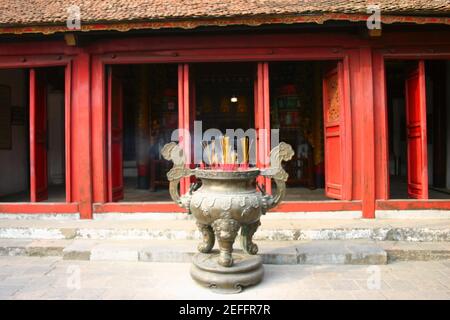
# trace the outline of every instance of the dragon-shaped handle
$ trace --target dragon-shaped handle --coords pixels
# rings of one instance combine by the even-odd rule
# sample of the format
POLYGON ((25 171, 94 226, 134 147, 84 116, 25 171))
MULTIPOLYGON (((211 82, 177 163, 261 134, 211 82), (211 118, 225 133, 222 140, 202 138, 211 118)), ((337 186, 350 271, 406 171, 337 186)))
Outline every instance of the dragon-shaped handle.
POLYGON ((179 184, 181 179, 193 175, 193 171, 186 167, 186 158, 184 150, 175 142, 172 142, 167 144, 162 148, 161 153, 163 157, 167 160, 172 161, 174 165, 167 175, 169 182, 169 191, 172 199, 176 203, 183 208, 189 209, 189 204, 191 196, 191 193, 187 193, 187 194, 180 197, 178 189, 179 184))
POLYGON ((282 161, 287 161, 293 158, 294 152, 291 146, 287 143, 281 142, 280 144, 273 148, 270 154, 270 167, 267 169, 263 169, 261 173, 262 176, 268 177, 274 180, 277 186, 276 190, 276 194, 272 195, 265 195, 266 199, 266 203, 267 211, 275 207, 282 201, 285 196, 286 190, 286 182, 288 178, 288 174, 281 165, 282 161))

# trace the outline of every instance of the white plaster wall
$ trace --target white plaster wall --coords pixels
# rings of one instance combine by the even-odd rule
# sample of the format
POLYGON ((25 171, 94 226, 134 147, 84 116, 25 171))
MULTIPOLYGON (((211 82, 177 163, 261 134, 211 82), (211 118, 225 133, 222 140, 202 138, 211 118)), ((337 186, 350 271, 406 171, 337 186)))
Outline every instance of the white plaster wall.
MULTIPOLYGON (((28 150, 27 129, 28 121, 26 120, 24 126, 12 126, 12 150, 0 150, 0 195, 10 194, 22 191, 28 189, 28 150)), ((27 107, 27 86, 25 83, 25 75, 23 70, 0 70, 0 84, 11 86, 12 106, 16 106, 27 107)))

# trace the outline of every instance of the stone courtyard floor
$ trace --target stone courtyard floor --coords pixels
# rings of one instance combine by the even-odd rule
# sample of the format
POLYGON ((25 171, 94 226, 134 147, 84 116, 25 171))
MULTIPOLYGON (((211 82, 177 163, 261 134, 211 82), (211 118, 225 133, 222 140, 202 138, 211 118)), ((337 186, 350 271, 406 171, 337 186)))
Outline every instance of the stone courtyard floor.
POLYGON ((265 276, 262 283, 237 295, 218 295, 196 285, 189 276, 190 263, 109 262, 105 261, 71 261, 63 260, 59 257, 13 257, 1 256, 0 261, 0 299, 205 299, 383 299, 450 299, 450 260, 422 262, 396 262, 391 264, 374 266, 360 265, 265 265, 265 276))

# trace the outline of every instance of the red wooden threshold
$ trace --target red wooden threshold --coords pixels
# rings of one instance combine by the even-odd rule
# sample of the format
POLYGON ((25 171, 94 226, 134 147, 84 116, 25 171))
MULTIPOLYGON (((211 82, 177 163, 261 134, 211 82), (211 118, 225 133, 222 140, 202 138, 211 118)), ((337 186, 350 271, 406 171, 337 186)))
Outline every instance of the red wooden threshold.
POLYGON ((97 203, 93 205, 94 213, 127 213, 150 212, 166 213, 177 212, 187 212, 174 203, 170 202, 156 202, 150 203, 140 202, 114 203, 97 203))
POLYGON ((78 203, 2 203, 0 206, 0 213, 14 213, 21 214, 19 213, 30 214, 71 214, 79 212, 78 203))
MULTIPOLYGON (((151 203, 137 202, 131 202, 125 203, 121 203, 98 203, 94 204, 94 213, 127 213, 150 212, 159 212, 163 213, 178 212, 187 212, 171 202, 155 202, 151 203)), ((316 201, 300 202, 295 201, 291 202, 284 202, 272 211, 277 212, 301 212, 308 211, 313 212, 336 211, 357 211, 361 210, 361 201, 316 201)))
POLYGON ((302 212, 306 211, 311 212, 336 211, 358 211, 362 209, 362 205, 361 201, 283 201, 279 206, 272 210, 274 212, 302 212))
POLYGON ((439 210, 450 210, 450 200, 414 200, 407 199, 403 200, 376 200, 376 209, 379 210, 428 210, 432 209, 439 210))

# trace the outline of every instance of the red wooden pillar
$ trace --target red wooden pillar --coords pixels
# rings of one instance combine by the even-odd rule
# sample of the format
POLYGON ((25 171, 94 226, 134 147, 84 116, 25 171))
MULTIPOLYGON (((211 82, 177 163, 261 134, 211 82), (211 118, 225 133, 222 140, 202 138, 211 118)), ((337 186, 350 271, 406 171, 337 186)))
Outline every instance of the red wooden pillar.
POLYGON ((389 196, 389 173, 388 168, 389 158, 388 151, 389 138, 387 127, 388 121, 387 117, 385 69, 384 58, 381 52, 373 52, 373 83, 374 105, 374 117, 375 125, 374 129, 375 133, 375 155, 376 199, 381 199, 386 200, 389 196))
POLYGON ((101 203, 107 202, 107 173, 108 169, 107 162, 107 155, 108 153, 106 145, 107 129, 107 105, 105 81, 106 76, 105 67, 100 56, 93 56, 91 64, 92 69, 91 70, 91 125, 92 131, 91 135, 92 141, 92 173, 93 179, 92 183, 93 193, 93 201, 101 203))
POLYGON ((364 105, 362 117, 363 127, 362 125, 364 141, 361 141, 362 145, 363 182, 362 201, 362 208, 363 218, 375 218, 375 142, 374 119, 374 104, 373 81, 373 76, 372 53, 371 48, 360 48, 360 73, 361 77, 359 90, 361 90, 362 98, 360 102, 364 105))
POLYGON ((90 66, 90 55, 82 50, 74 59, 72 67, 72 87, 71 120, 72 118, 71 129, 73 134, 71 134, 72 139, 71 144, 72 150, 72 154, 77 155, 72 158, 72 192, 73 200, 79 203, 80 219, 92 219, 92 186, 91 153, 91 128, 90 99, 91 95, 90 66))
MULTIPOLYGON (((180 64, 178 68, 178 128, 180 129, 179 136, 179 144, 183 149, 185 153, 187 159, 191 160, 191 139, 190 135, 191 127, 191 119, 189 90, 189 64, 180 64)), ((186 193, 189 189, 190 182, 190 178, 183 178, 180 182, 180 194, 186 193)), ((186 165, 190 166, 190 162, 186 165)))
MULTIPOLYGON (((270 150, 270 107, 269 84, 269 66, 267 62, 257 63, 257 69, 254 90, 255 119, 256 139, 256 163, 258 168, 264 168, 270 166, 269 156, 270 150)), ((270 178, 259 177, 257 183, 264 184, 267 192, 271 194, 271 182, 270 178)))

